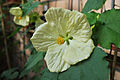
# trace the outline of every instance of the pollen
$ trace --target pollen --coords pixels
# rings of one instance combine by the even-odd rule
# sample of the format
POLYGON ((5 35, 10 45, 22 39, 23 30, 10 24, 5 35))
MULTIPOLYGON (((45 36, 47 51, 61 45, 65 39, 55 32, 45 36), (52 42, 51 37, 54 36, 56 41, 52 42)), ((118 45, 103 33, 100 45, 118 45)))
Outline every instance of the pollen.
POLYGON ((58 45, 59 44, 60 45, 64 43, 64 39, 62 37, 58 37, 56 41, 58 45))
POLYGON ((20 21, 22 17, 20 16, 18 18, 20 21))

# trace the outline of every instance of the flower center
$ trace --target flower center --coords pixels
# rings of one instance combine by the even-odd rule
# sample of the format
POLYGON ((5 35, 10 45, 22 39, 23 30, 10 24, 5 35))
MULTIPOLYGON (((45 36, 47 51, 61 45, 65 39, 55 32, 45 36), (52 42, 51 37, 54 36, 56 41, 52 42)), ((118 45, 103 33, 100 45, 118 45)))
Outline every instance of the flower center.
POLYGON ((72 40, 74 38, 72 36, 68 36, 68 32, 65 37, 61 35, 56 39, 57 44, 61 45, 62 44, 65 42, 66 42, 68 46, 70 43, 69 44, 69 40, 72 40))
POLYGON ((18 19, 21 20, 22 18, 23 17, 19 16, 18 19))
POLYGON ((56 42, 58 42, 56 43, 60 45, 64 43, 64 39, 62 37, 58 37, 56 42))

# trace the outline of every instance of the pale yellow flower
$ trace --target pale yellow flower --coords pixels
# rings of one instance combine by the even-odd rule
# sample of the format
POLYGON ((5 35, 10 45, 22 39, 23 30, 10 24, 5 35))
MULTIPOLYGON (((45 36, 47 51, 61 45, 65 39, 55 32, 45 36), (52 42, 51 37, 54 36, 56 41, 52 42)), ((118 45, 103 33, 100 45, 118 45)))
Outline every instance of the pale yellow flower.
POLYGON ((22 13, 23 13, 20 7, 12 7, 10 10, 10 12, 13 16, 14 14, 14 19, 13 19, 16 24, 18 25, 25 26, 29 25, 29 16, 27 15, 22 17, 22 13))
POLYGON ((52 72, 61 72, 66 70, 71 66, 69 65, 73 65, 83 60, 88 58, 93 50, 94 46, 92 39, 91 40, 92 31, 87 20, 85 15, 84 14, 77 11, 71 11, 66 9, 60 8, 50 8, 45 15, 47 22, 39 26, 33 35, 31 39, 33 45, 36 49, 38 51, 47 51, 45 58, 44 58, 47 64, 48 69, 52 72))

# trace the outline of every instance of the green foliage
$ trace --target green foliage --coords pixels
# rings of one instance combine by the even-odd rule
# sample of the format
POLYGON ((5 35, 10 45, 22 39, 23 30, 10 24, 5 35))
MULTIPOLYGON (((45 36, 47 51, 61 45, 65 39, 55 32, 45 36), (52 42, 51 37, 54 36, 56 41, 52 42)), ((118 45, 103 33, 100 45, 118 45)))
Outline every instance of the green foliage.
POLYGON ((37 72, 35 73, 40 72, 40 69, 43 65, 43 61, 42 60, 40 61, 35 65, 33 66, 32 71, 37 72))
POLYGON ((95 24, 97 20, 97 16, 101 14, 98 13, 93 12, 89 13, 85 13, 87 17, 89 24, 91 25, 95 24))
MULTIPOLYGON (((48 72, 50 71, 46 68, 43 68, 45 69, 41 72, 41 76, 42 75, 40 80, 58 80, 59 74, 58 73, 48 72)), ((67 75, 66 74, 66 76, 67 76, 67 75)))
MULTIPOLYGON (((22 77, 32 70, 32 69, 36 72, 40 72, 40 67, 42 67, 43 62, 42 62, 44 54, 46 53, 43 52, 39 52, 37 53, 31 54, 28 59, 24 67, 24 70, 21 72, 20 77, 21 78, 22 77)), ((36 52, 36 51, 35 50, 35 52, 36 52)))
POLYGON ((30 23, 35 23, 38 18, 40 18, 39 14, 36 12, 34 12, 30 14, 30 23))
POLYGON ((36 28, 37 27, 41 24, 45 22, 40 19, 41 16, 36 12, 34 12, 30 14, 30 23, 35 23, 36 28))
POLYGON ((43 59, 43 53, 41 52, 39 52, 35 54, 31 54, 28 59, 25 65, 25 69, 28 70, 30 69, 41 60, 43 59))
POLYGON ((96 24, 95 28, 93 30, 93 38, 95 43, 98 44, 98 43, 103 47, 109 49, 110 49, 110 44, 113 43, 118 47, 120 47, 120 10, 117 10, 113 9, 108 11, 107 11, 102 14, 101 14, 100 18, 99 18, 97 23, 96 24))
POLYGON ((109 74, 108 63, 104 58, 106 55, 106 53, 101 49, 97 47, 96 47, 93 52, 90 58, 79 63, 70 67, 71 68, 66 71, 61 73, 55 73, 49 72, 49 70, 45 68, 41 74, 42 74, 41 79, 42 80, 108 80, 109 78, 109 74))
POLYGON ((34 1, 32 0, 28 0, 28 2, 24 4, 20 5, 22 6, 23 14, 23 16, 25 16, 29 14, 34 8, 38 7, 39 3, 40 5, 39 1, 32 2, 34 1))
POLYGON ((5 79, 6 80, 13 79, 17 78, 18 74, 19 73, 15 70, 18 68, 14 68, 7 70, 2 73, 0 77, 5 79))
POLYGON ((83 9, 82 8, 82 12, 86 13, 87 12, 91 11, 93 9, 97 10, 101 8, 105 2, 107 0, 88 0, 83 9))

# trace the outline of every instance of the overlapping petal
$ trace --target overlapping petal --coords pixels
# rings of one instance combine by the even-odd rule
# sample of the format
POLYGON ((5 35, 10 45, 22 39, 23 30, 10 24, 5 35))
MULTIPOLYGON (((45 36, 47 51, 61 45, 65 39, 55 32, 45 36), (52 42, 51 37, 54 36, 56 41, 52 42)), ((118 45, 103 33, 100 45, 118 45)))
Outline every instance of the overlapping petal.
POLYGON ((60 45, 54 44, 56 45, 53 45, 49 47, 45 57, 45 60, 47 64, 48 69, 52 72, 60 72, 64 71, 70 67, 70 63, 69 65, 67 62, 65 62, 63 58, 64 54, 65 48, 67 45, 66 44, 60 45))
POLYGON ((25 26, 29 25, 29 16, 25 16, 23 17, 19 20, 17 16, 14 16, 14 22, 19 25, 25 26))
POLYGON ((22 16, 22 11, 20 7, 13 7, 10 9, 10 13, 15 16, 22 16))
POLYGON ((63 59, 68 63, 71 65, 75 64, 83 60, 88 58, 92 52, 94 48, 94 45, 92 40, 90 39, 85 43, 86 42, 81 42, 78 40, 72 40, 70 41, 70 45, 66 47, 65 52, 63 59))
POLYGON ((47 51, 49 46, 54 45, 52 44, 56 44, 56 40, 59 35, 59 34, 56 30, 56 28, 53 28, 55 27, 50 24, 46 22, 46 23, 43 24, 38 27, 31 39, 33 45, 36 49, 38 51, 47 51))

